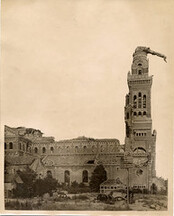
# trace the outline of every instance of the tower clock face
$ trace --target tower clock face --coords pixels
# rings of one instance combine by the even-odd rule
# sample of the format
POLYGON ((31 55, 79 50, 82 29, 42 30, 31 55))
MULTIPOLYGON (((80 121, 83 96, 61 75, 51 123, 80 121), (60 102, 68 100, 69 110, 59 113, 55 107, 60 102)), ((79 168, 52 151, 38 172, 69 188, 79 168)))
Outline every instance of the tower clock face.
POLYGON ((138 158, 133 158, 133 163, 137 166, 144 166, 147 161, 148 163, 148 158, 144 158, 136 157, 138 158))

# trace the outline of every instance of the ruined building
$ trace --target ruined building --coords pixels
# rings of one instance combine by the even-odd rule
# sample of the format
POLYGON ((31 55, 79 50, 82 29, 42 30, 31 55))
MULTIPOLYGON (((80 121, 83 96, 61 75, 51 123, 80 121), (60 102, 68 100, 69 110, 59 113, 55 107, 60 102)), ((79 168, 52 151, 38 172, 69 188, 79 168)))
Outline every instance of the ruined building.
POLYGON ((41 131, 34 129, 21 127, 17 128, 12 128, 5 125, 5 175, 14 175, 18 169, 23 169, 28 166, 37 172, 40 177, 46 176, 48 172, 60 182, 64 182, 70 185, 72 181, 82 182, 88 185, 93 171, 98 164, 103 164, 104 167, 107 173, 107 178, 111 183, 115 178, 125 184, 127 183, 128 173, 128 167, 129 169, 129 186, 136 188, 142 188, 150 189, 153 179, 156 175, 155 166, 155 161, 156 155, 155 151, 156 147, 156 131, 152 129, 151 102, 151 96, 152 76, 149 75, 149 65, 147 57, 147 54, 158 55, 166 60, 166 57, 145 47, 137 47, 133 55, 133 60, 131 70, 128 74, 127 80, 129 89, 129 93, 126 95, 125 114, 126 137, 125 138, 125 145, 121 145, 118 139, 96 139, 83 137, 67 140, 55 141, 53 137, 44 137, 41 131))

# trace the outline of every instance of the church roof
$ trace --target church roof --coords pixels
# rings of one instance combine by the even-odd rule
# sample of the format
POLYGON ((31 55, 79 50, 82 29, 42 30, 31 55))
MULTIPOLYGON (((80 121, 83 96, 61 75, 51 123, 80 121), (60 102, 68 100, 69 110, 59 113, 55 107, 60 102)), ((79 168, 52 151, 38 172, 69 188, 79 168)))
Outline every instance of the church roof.
POLYGON ((75 141, 79 142, 77 141, 82 142, 115 142, 119 144, 120 144, 119 140, 115 138, 94 138, 82 136, 78 136, 80 137, 69 139, 67 139, 56 141, 56 143, 60 143, 64 142, 62 143, 71 142, 75 142, 73 141, 77 142, 75 141))
POLYGON ((118 178, 116 179, 108 179, 102 183, 101 182, 101 186, 110 185, 124 185, 122 181, 118 178))
POLYGON ((11 156, 7 156, 5 159, 5 163, 9 164, 10 165, 30 165, 35 159, 35 157, 33 156, 13 156, 15 157, 11 156))

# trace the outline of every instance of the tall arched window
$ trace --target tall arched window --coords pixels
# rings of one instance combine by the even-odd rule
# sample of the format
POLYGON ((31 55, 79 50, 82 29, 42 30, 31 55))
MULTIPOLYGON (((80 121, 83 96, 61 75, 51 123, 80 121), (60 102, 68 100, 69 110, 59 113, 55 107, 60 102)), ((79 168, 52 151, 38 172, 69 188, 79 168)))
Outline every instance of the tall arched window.
POLYGON ((9 149, 13 149, 13 143, 11 141, 9 144, 9 149))
POLYGON ((25 144, 23 144, 23 151, 25 151, 25 144))
POLYGON ((19 143, 19 149, 22 150, 22 145, 23 144, 19 143))
POLYGON ((38 148, 36 146, 34 149, 34 153, 38 153, 38 148))
POLYGON ((69 186, 70 182, 70 171, 69 170, 65 170, 64 177, 65 184, 66 182, 69 186))
POLYGON ((141 92, 139 92, 138 97, 138 108, 141 108, 142 104, 141 103, 142 97, 141 92))
POLYGON ((134 95, 133 100, 133 107, 136 108, 137 108, 137 97, 138 96, 134 95))
POLYGON ((82 174, 82 181, 83 183, 87 183, 88 181, 88 171, 86 170, 84 170, 82 174))
POLYGON ((29 143, 27 143, 26 148, 27 152, 29 149, 29 143))
POLYGON ((51 154, 54 153, 54 148, 52 147, 50 147, 50 150, 51 154))
POLYGON ((4 148, 7 149, 7 145, 5 141, 4 146, 4 148))
POLYGON ((146 108, 146 95, 143 95, 143 108, 146 108))
POLYGON ((42 153, 46 153, 46 148, 44 146, 42 149, 42 153))

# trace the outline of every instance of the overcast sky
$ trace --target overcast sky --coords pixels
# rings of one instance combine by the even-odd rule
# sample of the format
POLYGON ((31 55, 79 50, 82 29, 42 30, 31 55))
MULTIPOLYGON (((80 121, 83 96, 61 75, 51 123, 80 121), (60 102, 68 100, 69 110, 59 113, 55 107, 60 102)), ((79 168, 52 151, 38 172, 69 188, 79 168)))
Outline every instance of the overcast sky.
POLYGON ((96 138, 118 138, 123 145, 125 136, 124 113, 125 96, 128 92, 127 81, 127 73, 131 69, 132 55, 137 46, 147 46, 156 51, 166 55, 168 61, 167 65, 160 57, 149 55, 150 75, 154 75, 152 90, 152 108, 153 128, 157 130, 157 175, 168 177, 171 171, 165 167, 172 161, 168 155, 172 148, 172 123, 171 119, 173 95, 172 82, 172 59, 173 51, 171 47, 173 36, 172 21, 173 5, 172 1, 148 1, 104 0, 24 0, 2 0, 2 53, 1 94, 2 104, 1 115, 2 123, 12 127, 24 126, 39 129, 47 136, 54 136, 57 140, 84 136, 96 138))

